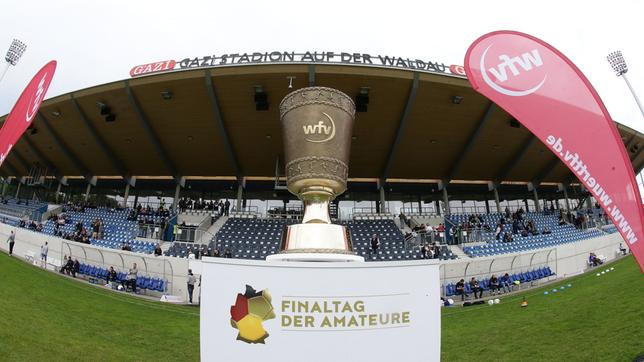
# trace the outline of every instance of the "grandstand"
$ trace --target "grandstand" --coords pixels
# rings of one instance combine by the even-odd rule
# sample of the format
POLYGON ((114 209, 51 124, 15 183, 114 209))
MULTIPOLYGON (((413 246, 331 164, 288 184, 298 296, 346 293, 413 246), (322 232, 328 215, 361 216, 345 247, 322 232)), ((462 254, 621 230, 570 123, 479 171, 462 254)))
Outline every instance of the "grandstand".
POLYGON ((30 219, 39 219, 47 210, 47 203, 40 202, 32 200, 11 198, 5 198, 3 197, 0 203, 0 217, 6 222, 14 225, 18 224, 20 220, 25 218, 30 219))
MULTIPOLYGON (((215 69, 207 73, 196 70, 160 74, 94 87, 45 101, 32 127, 42 130, 23 135, 0 168, 4 183, 1 195, 16 195, 0 205, 0 237, 6 238, 15 228, 17 236, 15 255, 37 265, 40 248, 47 241, 50 250, 45 269, 60 270, 66 257, 80 260, 79 279, 105 287, 108 268, 117 269, 116 293, 131 293, 118 287, 134 263, 138 264, 137 294, 185 303, 189 268, 199 275, 205 255, 262 261, 280 251, 286 226, 301 222, 303 204, 284 188, 284 159, 277 103, 290 90, 283 80, 292 75, 295 88, 314 84, 327 86, 370 99, 357 114, 353 132, 347 191, 331 203, 332 222, 347 227, 354 252, 370 263, 418 263, 429 246, 438 264, 442 297, 453 298, 456 281, 474 278, 488 291, 490 276, 508 273, 524 290, 565 279, 587 270, 589 252, 609 261, 621 256, 618 245, 624 242, 613 226, 587 222, 581 227, 568 218, 561 223, 558 214, 586 215, 592 221, 602 215, 591 212, 593 200, 564 165, 505 112, 475 92, 461 76, 347 65, 268 64, 215 69), (494 230, 505 208, 525 210, 524 219, 535 221, 537 231, 525 237, 517 234, 511 242, 496 241, 494 230), (469 220, 475 213, 492 229, 474 240, 469 220), (31 183, 28 176, 33 166, 49 170, 44 183, 31 183), (253 96, 258 84, 272 103, 257 108, 253 96), (115 120, 105 122, 96 103, 112 108, 115 120), (95 220, 103 220, 100 235, 92 235, 95 220), (381 244, 374 252, 369 241, 375 233, 381 244), (460 224, 466 237, 451 237, 460 224)), ((630 128, 618 126, 636 172, 644 166, 644 137, 630 128)), ((512 222, 505 217, 504 232, 513 230, 512 222)))

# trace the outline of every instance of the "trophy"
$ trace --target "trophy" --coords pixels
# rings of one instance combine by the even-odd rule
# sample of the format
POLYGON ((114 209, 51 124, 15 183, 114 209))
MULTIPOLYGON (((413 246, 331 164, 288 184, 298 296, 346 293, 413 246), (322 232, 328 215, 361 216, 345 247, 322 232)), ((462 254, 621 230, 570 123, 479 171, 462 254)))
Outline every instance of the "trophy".
POLYGON ((332 224, 329 214, 329 203, 337 196, 343 193, 347 187, 348 166, 353 123, 355 114, 355 105, 351 98, 338 90, 322 87, 309 87, 294 91, 286 96, 280 104, 280 114, 285 150, 285 164, 288 190, 304 202, 304 214, 302 223, 288 226, 283 238, 281 253, 268 256, 267 260, 329 261, 364 261, 362 257, 356 255, 352 250, 350 235, 346 227, 332 224))

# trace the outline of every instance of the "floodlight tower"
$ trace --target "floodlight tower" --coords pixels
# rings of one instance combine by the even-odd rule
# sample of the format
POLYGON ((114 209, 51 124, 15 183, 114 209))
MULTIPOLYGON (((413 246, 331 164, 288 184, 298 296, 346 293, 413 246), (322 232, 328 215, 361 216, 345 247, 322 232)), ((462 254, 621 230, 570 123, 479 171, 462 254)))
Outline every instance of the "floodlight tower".
POLYGON ((25 51, 26 49, 26 44, 17 39, 14 39, 11 44, 6 54, 5 59, 6 63, 3 69, 0 74, 0 82, 3 79, 6 73, 10 66, 15 66, 25 51))
POLYGON ((611 53, 607 57, 607 59, 610 64, 618 77, 622 76, 631 92, 643 116, 644 116, 644 109, 637 96, 628 79, 626 75, 628 68, 621 51, 616 51, 611 53))

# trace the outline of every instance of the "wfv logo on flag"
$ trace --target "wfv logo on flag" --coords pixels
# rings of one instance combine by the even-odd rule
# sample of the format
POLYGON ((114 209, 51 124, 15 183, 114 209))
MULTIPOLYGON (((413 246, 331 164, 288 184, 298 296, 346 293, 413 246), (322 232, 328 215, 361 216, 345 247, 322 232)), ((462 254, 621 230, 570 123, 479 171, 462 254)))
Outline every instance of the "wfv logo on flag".
POLYGON ((512 57, 506 54, 500 54, 497 58, 501 61, 498 65, 487 68, 485 62, 488 51, 492 48, 493 43, 486 48, 481 57, 480 62, 480 68, 483 80, 493 89, 498 92, 510 96, 523 96, 531 94, 537 91, 546 81, 548 75, 544 75, 542 79, 535 85, 522 89, 509 89, 509 87, 502 87, 497 83, 503 83, 509 80, 509 73, 515 79, 521 76, 529 76, 529 72, 540 68, 543 64, 543 60, 537 49, 512 57), (496 78, 496 82, 490 78, 488 72, 496 78))
POLYGON ((498 69, 493 67, 488 69, 490 73, 496 77, 497 81, 501 82, 505 82, 508 78, 506 69, 510 69, 513 76, 519 76, 519 71, 516 66, 517 64, 526 71, 532 70, 534 64, 535 67, 539 67, 543 65, 541 57, 537 49, 535 49, 530 52, 523 53, 522 55, 510 58, 507 54, 503 54, 498 57, 502 62, 498 65, 498 69))

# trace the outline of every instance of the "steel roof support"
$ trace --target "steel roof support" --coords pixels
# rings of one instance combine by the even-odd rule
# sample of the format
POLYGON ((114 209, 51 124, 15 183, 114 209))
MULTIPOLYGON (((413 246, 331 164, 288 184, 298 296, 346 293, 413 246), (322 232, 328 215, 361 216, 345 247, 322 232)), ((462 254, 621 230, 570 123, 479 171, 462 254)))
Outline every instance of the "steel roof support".
POLYGON ((108 146, 95 127, 89 120, 72 94, 71 96, 71 100, 77 113, 96 143, 107 157, 128 185, 134 186, 134 180, 135 180, 127 170, 123 163, 119 160, 108 146))
POLYGON ((315 86, 315 66, 314 64, 310 64, 308 67, 308 86, 310 87, 315 86))
POLYGON ((125 81, 125 89, 131 106, 135 112, 140 123, 153 146, 166 167, 166 168, 171 174, 175 180, 175 182, 183 186, 185 178, 181 177, 176 167, 169 157, 168 153, 163 146, 158 136, 152 127, 147 117, 142 110, 130 86, 129 81, 125 81))
POLYGON ((62 183, 63 185, 67 185, 67 179, 62 175, 60 173, 47 157, 45 157, 35 146, 32 141, 27 137, 23 137, 25 143, 30 147, 31 151, 35 154, 38 159, 40 163, 44 164, 47 168, 51 170, 58 182, 62 183))
POLYGON ((3 166, 6 166, 11 175, 12 172, 12 177, 13 175, 16 179, 21 180, 17 177, 21 176, 17 169, 10 163, 5 159, 4 163, 3 161, 3 166))
POLYGON ((89 184, 96 185, 96 178, 82 162, 76 157, 68 146, 63 142, 61 138, 54 129, 53 129, 44 115, 39 111, 38 116, 47 130, 58 147, 75 166, 80 172, 89 184))
POLYGON ((25 169, 27 172, 28 173, 29 173, 32 165, 19 153, 17 149, 13 148, 12 147, 12 152, 16 157, 20 163, 25 169))
MULTIPOLYGON (((635 161, 642 151, 643 149, 644 151, 644 147, 641 147, 634 156, 630 159, 632 163, 634 161, 635 161)), ((628 153, 628 148, 627 151, 628 153)))
POLYGON ((534 143, 536 139, 535 135, 530 134, 519 151, 515 155, 512 160, 506 164, 502 170, 499 174, 495 179, 499 183, 505 179, 515 167, 519 165, 520 161, 521 161, 529 149, 534 143))
POLYGON ((561 162, 557 156, 555 156, 553 160, 545 166, 533 180, 532 183, 536 189, 541 183, 561 162))
POLYGON ((485 126, 489 121, 496 107, 494 103, 490 101, 490 103, 482 118, 480 120, 476 129, 472 133, 469 138, 464 148, 459 154, 457 158, 453 163, 448 173, 447 178, 448 182, 452 180, 454 176, 462 166, 463 162, 475 144, 477 140, 485 126))
MULTIPOLYGON (((409 93, 406 105, 400 120, 395 139, 390 149, 381 179, 386 180, 388 176, 399 148, 400 144, 402 141, 411 111, 416 99, 417 91, 419 84, 419 73, 414 73, 412 84, 409 93)), ((384 186, 384 182, 381 182, 381 186, 384 186)))
POLYGON ((241 180, 242 176, 242 172, 226 127, 224 119, 220 109, 218 100, 212 79, 212 76, 210 70, 205 70, 205 83, 210 103, 214 116, 214 120, 222 137, 228 160, 233 168, 233 169, 238 180, 241 180))

